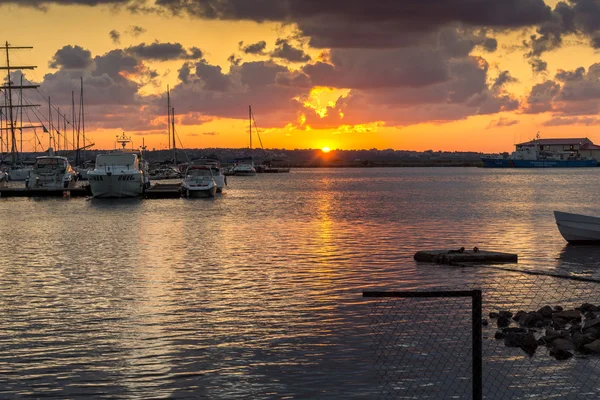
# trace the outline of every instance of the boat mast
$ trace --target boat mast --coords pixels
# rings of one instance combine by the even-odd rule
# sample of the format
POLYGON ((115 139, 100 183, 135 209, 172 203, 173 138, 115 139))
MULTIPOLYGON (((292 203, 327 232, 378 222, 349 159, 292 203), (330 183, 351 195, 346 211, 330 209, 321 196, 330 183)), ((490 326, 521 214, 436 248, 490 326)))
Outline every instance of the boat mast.
POLYGON ((169 84, 167 87, 167 113, 168 121, 167 119, 168 137, 168 148, 170 151, 171 147, 171 114, 170 97, 170 93, 169 84))
POLYGON ((249 128, 250 142, 249 140, 250 146, 250 150, 252 150, 252 114, 251 107, 249 104, 249 128))
POLYGON ((74 106, 75 108, 74 97, 74 91, 72 91, 72 142, 73 150, 75 150, 75 111, 74 106))
MULTIPOLYGON (((13 108, 31 107, 35 105, 24 105, 22 104, 18 106, 13 105, 12 100, 12 90, 18 88, 22 90, 24 88, 35 88, 40 85, 33 85, 23 86, 22 83, 18 86, 13 86, 11 78, 11 70, 35 69, 35 66, 10 66, 10 50, 28 49, 32 49, 32 47, 14 47, 9 45, 8 41, 6 41, 4 46, 0 47, 0 49, 5 50, 6 54, 6 66, 0 68, 0 70, 6 70, 7 74, 6 85, 1 86, 0 89, 3 89, 7 95, 8 104, 4 104, 3 108, 8 108, 8 113, 5 113, 7 121, 5 129, 10 132, 10 144, 12 156, 12 163, 16 165, 17 157, 17 144, 15 132, 15 124, 16 120, 13 112, 13 108), (8 125, 8 120, 10 120, 10 128, 8 125)), ((7 133, 7 151, 8 149, 8 142, 9 136, 7 133)), ((21 126, 20 128, 22 133, 23 126, 21 126)))
POLYGON ((80 78, 81 86, 81 109, 82 113, 81 115, 82 123, 82 127, 83 149, 83 162, 85 163, 87 159, 86 158, 86 146, 85 125, 85 121, 84 100, 83 77, 80 78))
POLYGON ((172 108, 172 112, 171 121, 172 125, 173 145, 173 150, 174 164, 177 165, 177 155, 176 150, 175 131, 175 125, 174 121, 175 113, 174 108, 172 108))
POLYGON ((23 75, 21 72, 20 79, 20 130, 20 151, 19 151, 22 157, 23 151, 23 75))
POLYGON ((49 129, 49 144, 48 149, 52 148, 52 142, 53 134, 52 136, 53 124, 52 119, 51 104, 51 100, 49 95, 48 100, 48 109, 49 115, 48 113, 49 129))

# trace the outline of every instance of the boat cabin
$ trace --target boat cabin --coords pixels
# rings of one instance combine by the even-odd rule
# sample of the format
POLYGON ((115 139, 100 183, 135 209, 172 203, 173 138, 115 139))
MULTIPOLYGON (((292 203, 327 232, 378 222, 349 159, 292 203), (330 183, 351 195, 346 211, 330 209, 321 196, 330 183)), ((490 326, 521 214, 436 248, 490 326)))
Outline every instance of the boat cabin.
POLYGON ((66 173, 70 171, 71 167, 68 161, 65 157, 55 156, 42 156, 37 158, 34 167, 35 172, 39 174, 42 173, 49 173, 53 174, 60 173, 66 173))
POLYGON ((101 154, 97 156, 96 161, 96 169, 99 169, 109 167, 115 168, 116 167, 125 167, 128 169, 139 169, 139 162, 138 155, 134 153, 110 153, 108 154, 101 154))

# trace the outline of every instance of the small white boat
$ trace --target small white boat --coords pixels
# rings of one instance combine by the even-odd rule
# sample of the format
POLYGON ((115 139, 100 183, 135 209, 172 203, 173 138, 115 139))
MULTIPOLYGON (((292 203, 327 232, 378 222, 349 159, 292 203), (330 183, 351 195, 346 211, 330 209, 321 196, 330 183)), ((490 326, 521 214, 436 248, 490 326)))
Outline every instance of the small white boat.
POLYGON ((233 171, 234 175, 239 176, 253 176, 257 173, 252 160, 250 159, 243 159, 238 162, 238 164, 234 167, 233 171))
POLYGON ((25 182, 26 189, 36 189, 40 188, 51 189, 65 189, 74 187, 78 176, 71 166, 66 157, 58 156, 41 156, 36 158, 36 161, 33 167, 29 172, 28 176, 25 182))
POLYGON ((221 167, 219 160, 214 159, 210 158, 204 158, 206 159, 201 159, 194 162, 194 165, 204 165, 210 167, 214 180, 217 186, 217 193, 221 193, 227 184, 227 179, 224 173, 224 168, 221 167))
POLYGON ((161 167, 151 170, 149 170, 148 175, 150 180, 155 180, 176 179, 181 179, 181 173, 175 167, 169 166, 165 166, 161 167))
POLYGON ((144 163, 139 159, 139 155, 134 152, 117 152, 113 153, 101 154, 97 156, 95 170, 89 171, 87 175, 93 197, 98 198, 116 198, 137 197, 141 196, 149 184, 144 169, 144 163))
POLYGON ((217 190, 217 185, 213 176, 212 170, 209 166, 203 165, 191 165, 186 169, 185 178, 182 184, 182 190, 184 195, 189 198, 208 197, 214 197, 217 190))
POLYGON ((571 243, 579 243, 583 244, 588 243, 600 243, 600 217, 596 217, 557 211, 554 211, 555 218, 559 231, 565 240, 571 243))

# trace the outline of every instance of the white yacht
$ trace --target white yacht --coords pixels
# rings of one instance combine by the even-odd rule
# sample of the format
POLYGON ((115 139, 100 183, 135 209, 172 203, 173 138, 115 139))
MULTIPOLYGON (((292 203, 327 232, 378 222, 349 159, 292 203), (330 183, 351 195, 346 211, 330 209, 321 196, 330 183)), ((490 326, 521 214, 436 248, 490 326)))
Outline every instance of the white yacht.
POLYGON ((195 165, 204 165, 210 167, 212 172, 213 178, 217 186, 216 193, 221 193, 227 184, 227 179, 221 166, 219 160, 208 158, 195 161, 195 165))
POLYGON ((586 244, 593 243, 600 243, 600 218, 598 217, 562 212, 558 211, 554 211, 555 218, 558 229, 563 238, 570 243, 582 243, 586 244))
POLYGON ((214 197, 217 190, 217 185, 213 177, 212 169, 208 166, 204 165, 190 165, 185 172, 185 177, 182 186, 182 190, 185 196, 189 198, 206 197, 214 197))
POLYGON ((161 166, 148 172, 149 178, 151 180, 179 179, 181 178, 182 174, 175 167, 171 166, 161 166))
POLYGON ((100 198, 112 198, 135 197, 140 197, 149 184, 143 165, 143 161, 141 161, 138 154, 134 152, 116 152, 97 155, 95 168, 87 174, 88 179, 93 197, 100 198))
POLYGON ((31 172, 32 168, 27 166, 11 166, 8 170, 8 179, 11 181, 23 181, 27 180, 28 177, 30 172, 31 172))
POLYGON ((253 176, 257 173, 253 162, 251 156, 240 160, 233 169, 234 175, 239 176, 253 176))
POLYGON ((26 189, 36 189, 40 188, 49 189, 65 189, 74 187, 76 183, 76 174, 66 157, 51 155, 37 157, 34 166, 29 172, 25 184, 26 189))

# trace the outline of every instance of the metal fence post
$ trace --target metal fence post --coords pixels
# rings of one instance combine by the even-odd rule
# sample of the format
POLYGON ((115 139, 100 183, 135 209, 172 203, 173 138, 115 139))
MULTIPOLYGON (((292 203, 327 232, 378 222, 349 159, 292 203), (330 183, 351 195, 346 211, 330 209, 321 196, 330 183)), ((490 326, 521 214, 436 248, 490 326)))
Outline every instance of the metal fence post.
POLYGON ((472 382, 473 388, 473 400, 482 400, 483 398, 482 347, 482 294, 481 290, 473 290, 472 301, 472 374, 473 378, 472 382))

